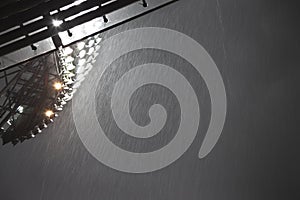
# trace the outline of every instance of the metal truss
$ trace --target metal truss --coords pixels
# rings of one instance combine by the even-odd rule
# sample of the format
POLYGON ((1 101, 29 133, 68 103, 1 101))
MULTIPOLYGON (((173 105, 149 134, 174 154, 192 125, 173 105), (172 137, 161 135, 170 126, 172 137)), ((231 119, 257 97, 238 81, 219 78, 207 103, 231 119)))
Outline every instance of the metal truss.
POLYGON ((53 122, 54 117, 58 116, 58 112, 62 110, 67 101, 71 100, 74 94, 80 86, 85 77, 92 68, 99 50, 101 39, 100 35, 95 35, 75 44, 65 48, 61 47, 58 51, 39 57, 21 65, 18 65, 5 70, 0 70, 0 81, 2 86, 0 90, 0 134, 4 144, 11 142, 15 144, 34 137, 44 129, 49 123, 53 122))
POLYGON ((10 4, 1 8, 0 19, 0 69, 7 68, 28 60, 59 49, 59 47, 66 47, 70 45, 94 35, 108 30, 168 5, 178 0, 26 0, 10 4))
POLYGON ((57 97, 58 93, 53 87, 54 83, 60 80, 57 71, 56 58, 54 53, 38 58, 13 68, 0 71, 0 77, 2 87, 0 93, 0 118, 1 136, 3 140, 3 144, 10 142, 14 144, 29 138, 34 137, 36 133, 40 132, 43 127, 44 129, 51 120, 51 116, 47 118, 45 115, 46 109, 51 109, 53 106, 53 102, 57 97))
MULTIPOLYGON (((108 22, 108 19, 104 16, 107 14, 136 2, 140 2, 140 0, 80 0, 75 3, 74 0, 48 0, 50 1, 45 1, 30 8, 12 14, 4 12, 0 21, 1 26, 0 29, 0 56, 1 56, 23 47, 32 45, 33 51, 37 48, 33 44, 44 39, 55 36, 60 32, 68 30, 78 25, 98 17, 103 17, 104 22, 108 22), (52 21, 56 21, 63 22, 59 27, 52 21)), ((60 47, 61 42, 58 37, 54 39, 54 43, 60 47)), ((14 5, 8 5, 11 7, 18 7, 18 3, 14 5)), ((147 3, 143 0, 143 6, 147 3)), ((9 8, 4 9, 9 11, 9 8)))
POLYGON ((10 143, 15 144, 34 137, 51 123, 67 102, 72 99, 73 95, 92 68, 100 48, 99 44, 101 40, 99 33, 155 10, 176 1, 174 0, 69 0, 29 0, 24 4, 9 4, 0 14, 0 133, 4 145, 10 143), (132 4, 131 8, 124 13, 118 11, 132 4), (50 37, 55 47, 48 46, 50 37), (150 8, 145 11, 140 8, 150 8), (34 44, 44 44, 39 47, 34 44), (31 46, 29 52, 26 46, 31 46), (103 20, 99 27, 99 20, 103 20))

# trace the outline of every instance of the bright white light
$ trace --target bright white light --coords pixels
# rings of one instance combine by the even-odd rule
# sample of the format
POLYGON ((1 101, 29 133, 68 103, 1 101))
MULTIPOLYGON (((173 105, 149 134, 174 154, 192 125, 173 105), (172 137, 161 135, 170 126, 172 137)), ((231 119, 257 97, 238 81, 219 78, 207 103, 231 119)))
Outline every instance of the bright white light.
POLYGON ((77 49, 80 50, 82 50, 84 48, 85 44, 84 42, 79 42, 77 45, 77 49))
POLYGON ((45 113, 46 117, 50 117, 49 118, 54 115, 54 112, 51 110, 47 110, 45 113))
POLYGON ((74 58, 72 56, 68 56, 65 60, 65 62, 70 63, 74 61, 74 58))
POLYGON ((64 110, 60 107, 59 107, 54 108, 58 111, 61 111, 64 110))
POLYGON ((107 2, 101 4, 101 6, 105 6, 114 2, 118 0, 111 0, 107 2))
POLYGON ((87 0, 78 0, 74 2, 59 9, 62 11, 67 10, 74 6, 77 6, 86 1, 87 0))
POLYGON ((78 65, 81 66, 85 64, 86 63, 86 59, 81 59, 78 61, 78 65))
POLYGON ((86 1, 87 0, 78 0, 74 2, 74 3, 72 4, 77 6, 86 1))
POLYGON ((61 20, 53 20, 52 22, 53 26, 58 27, 64 22, 61 20))
POLYGON ((97 44, 99 44, 101 42, 102 38, 98 37, 96 39, 95 37, 96 43, 97 44))
POLYGON ((70 55, 73 51, 74 50, 70 47, 65 47, 67 48, 64 48, 63 52, 64 56, 66 56, 70 55))
POLYGON ((95 6, 87 10, 85 10, 76 14, 66 18, 65 21, 69 21, 74 20, 74 19, 79 17, 88 13, 96 10, 99 9, 99 6, 95 6))
POLYGON ((75 70, 75 66, 72 64, 68 64, 67 66, 66 64, 66 69, 69 71, 73 70, 74 68, 75 70))
POLYGON ((96 39, 100 37, 100 35, 98 34, 94 36, 94 39, 96 39))
POLYGON ((59 102, 62 104, 60 105, 66 105, 66 102, 64 101, 59 102))
POLYGON ((8 120, 7 123, 10 127, 12 124, 11 125, 11 120, 8 120))
POLYGON ((86 51, 85 50, 81 50, 79 53, 79 57, 82 58, 86 55, 86 51))
POLYGON ((95 51, 97 51, 101 48, 100 45, 98 45, 95 47, 95 51))
POLYGON ((89 49, 87 54, 90 55, 96 50, 94 49, 96 48, 93 47, 89 48, 89 49))
POLYGON ((90 40, 88 43, 88 47, 92 47, 94 45, 95 41, 94 40, 90 40))
POLYGON ((62 83, 58 82, 55 82, 53 86, 55 89, 56 90, 61 90, 62 88, 62 83))
POLYGON ((24 109, 24 107, 23 106, 19 106, 17 109, 17 110, 19 113, 23 113, 24 109))

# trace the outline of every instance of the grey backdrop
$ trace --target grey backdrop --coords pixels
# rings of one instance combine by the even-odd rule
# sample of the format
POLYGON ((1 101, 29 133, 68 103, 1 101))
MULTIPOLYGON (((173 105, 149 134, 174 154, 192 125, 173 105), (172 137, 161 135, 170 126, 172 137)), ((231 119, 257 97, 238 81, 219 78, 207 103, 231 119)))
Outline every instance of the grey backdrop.
POLYGON ((201 124, 195 141, 185 154, 173 164, 161 170, 144 174, 131 174, 119 172, 105 166, 92 157, 87 151, 77 135, 72 117, 72 107, 69 103, 56 122, 36 138, 14 147, 10 145, 0 147, 0 200, 39 200, 69 199, 76 200, 113 199, 146 200, 176 200, 187 199, 192 200, 273 199, 299 199, 299 146, 300 132, 299 101, 300 51, 299 6, 297 1, 272 0, 185 0, 181 1, 128 23, 103 34, 104 39, 124 30, 138 27, 151 26, 165 27, 185 33, 199 42, 210 54, 222 74, 227 93, 228 107, 227 117, 221 138, 213 150, 205 159, 199 160, 197 156, 200 145, 209 122, 210 112, 210 102, 206 86, 201 77, 195 73, 187 62, 169 53, 156 50, 142 50, 130 53, 115 61, 114 66, 99 81, 97 96, 100 100, 97 105, 98 118, 107 130, 115 129, 109 133, 112 140, 125 148, 141 152, 161 146, 172 138, 172 130, 176 129, 179 109, 176 99, 166 88, 150 86, 142 88, 135 93, 131 102, 133 108, 132 115, 138 124, 148 124, 145 115, 148 106, 155 102, 160 102, 171 114, 171 122, 165 126, 164 134, 147 145, 134 140, 125 140, 120 137, 108 113, 109 106, 105 101, 105 95, 109 88, 109 83, 130 67, 144 62, 155 61, 172 66, 188 76, 197 93, 201 109, 201 124), (145 94, 150 95, 149 99, 145 98, 145 94))

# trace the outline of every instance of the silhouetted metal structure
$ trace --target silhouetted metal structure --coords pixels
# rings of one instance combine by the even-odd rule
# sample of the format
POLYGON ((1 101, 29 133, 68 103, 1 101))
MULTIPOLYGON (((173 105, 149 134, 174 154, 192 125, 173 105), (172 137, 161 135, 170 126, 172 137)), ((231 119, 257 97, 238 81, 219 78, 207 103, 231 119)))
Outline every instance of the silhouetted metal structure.
MULTIPOLYGON (((105 15, 119 9, 141 0, 78 0, 74 5, 74 0, 50 0, 37 4, 33 4, 33 7, 28 7, 28 5, 22 9, 22 3, 20 7, 19 3, 11 4, 4 8, 4 12, 0 16, 1 17, 0 22, 1 25, 0 30, 0 56, 4 55, 13 51, 33 44, 44 39, 55 36, 60 32, 65 31, 78 25, 98 17, 104 17, 105 23, 107 19, 105 15), (62 21, 63 23, 58 27, 53 24, 53 20, 62 21), (14 8, 19 8, 19 9, 12 13, 8 11, 14 8)), ((58 38, 54 38, 55 44, 60 45, 61 43, 58 38)), ((34 50, 37 47, 32 46, 34 50)))
POLYGON ((73 95, 80 86, 85 77, 92 68, 99 50, 101 39, 99 35, 95 35, 84 40, 78 43, 65 48, 60 47, 58 51, 37 58, 20 65, 0 71, 2 84, 0 95, 0 118, 1 136, 4 144, 11 142, 14 144, 36 136, 36 134, 41 133, 43 128, 46 128, 49 123, 53 122, 53 119, 68 101, 72 99, 73 95))
POLYGON ((53 102, 59 94, 53 87, 54 83, 60 80, 57 71, 57 64, 55 54, 50 54, 33 60, 26 63, 7 70, 3 70, 2 69, 0 79, 5 82, 1 84, 2 86, 0 94, 0 119, 1 135, 4 144, 10 142, 16 143, 32 137, 47 125, 52 119, 45 117, 46 108, 53 109, 53 102))
POLYGON ((4 144, 11 142, 15 144, 34 137, 46 127, 63 107, 71 98, 93 66, 92 64, 95 60, 101 39, 99 33, 176 1, 177 0, 133 0, 25 0, 6 5, 1 9, 0 16, 0 127, 0 135, 4 144), (112 21, 106 15, 135 3, 139 5, 128 12, 115 17, 112 21), (148 1, 152 3, 147 10, 139 9, 148 7, 148 1), (99 22, 99 16, 101 21, 100 26, 93 26, 99 22), (55 83, 59 84, 59 88, 54 87, 55 83), (2 63, 5 58, 8 63, 2 63), (27 49, 28 45, 31 49, 27 49))

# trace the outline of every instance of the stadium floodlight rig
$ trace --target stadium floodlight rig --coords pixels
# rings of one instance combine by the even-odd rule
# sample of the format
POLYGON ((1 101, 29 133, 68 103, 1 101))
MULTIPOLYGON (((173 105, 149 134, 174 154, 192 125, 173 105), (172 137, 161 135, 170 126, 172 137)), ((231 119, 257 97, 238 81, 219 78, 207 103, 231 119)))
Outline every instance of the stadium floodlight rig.
POLYGON ((27 139, 33 138, 51 123, 68 101, 72 99, 73 95, 92 68, 101 45, 100 33, 130 20, 173 2, 177 0, 69 0, 45 0, 41 2, 34 0, 27 0, 30 4, 21 4, 17 9, 14 4, 7 7, 16 8, 13 13, 0 12, 0 21, 3 25, 0 29, 0 133, 4 145, 12 141, 14 145, 27 139))
POLYGON ((62 46, 64 47, 96 34, 100 33, 134 19, 155 10, 174 2, 178 0, 22 0, 15 3, 9 4, 5 7, 1 8, 0 19, 0 69, 6 68, 28 60, 35 57, 57 50, 62 46))
POLYGON ((57 51, 30 61, 24 64, 8 69, 0 71, 1 74, 0 78, 3 82, 0 94, 0 134, 4 144, 12 142, 14 145, 27 139, 33 138, 51 123, 58 114, 63 108, 66 103, 72 99, 73 95, 79 87, 81 83, 92 68, 100 46, 101 39, 99 35, 95 35, 75 44, 65 48, 61 48, 57 51))
POLYGON ((102 40, 99 34, 88 38, 87 39, 65 48, 61 48, 58 52, 58 56, 60 65, 59 69, 59 73, 64 84, 71 88, 72 88, 72 94, 74 94, 92 68, 96 58, 98 54, 98 50, 100 49, 101 41, 102 40))

